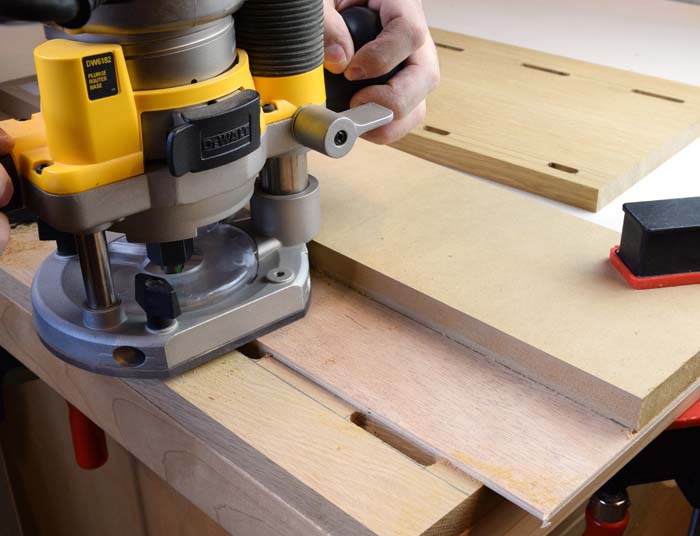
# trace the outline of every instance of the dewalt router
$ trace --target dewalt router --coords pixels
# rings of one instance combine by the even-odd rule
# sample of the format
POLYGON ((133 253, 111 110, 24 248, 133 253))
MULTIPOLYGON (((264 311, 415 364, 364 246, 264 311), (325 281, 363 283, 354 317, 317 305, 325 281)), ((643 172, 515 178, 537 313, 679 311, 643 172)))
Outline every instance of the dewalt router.
POLYGON ((348 153, 359 135, 392 121, 392 112, 373 103, 339 113, 326 109, 323 66, 323 0, 56 0, 24 1, 2 0, 0 17, 44 21, 48 40, 34 51, 42 110, 25 121, 4 121, 0 126, 16 140, 11 160, 24 203, 40 220, 40 238, 56 240, 58 248, 37 271, 31 293, 35 325, 42 342, 58 357, 79 367, 103 374, 148 378, 168 376, 201 363, 303 315, 310 300, 310 276, 306 245, 320 229, 319 184, 307 171, 306 153, 312 149, 337 159, 348 153), (239 215, 249 205, 249 217, 239 215))

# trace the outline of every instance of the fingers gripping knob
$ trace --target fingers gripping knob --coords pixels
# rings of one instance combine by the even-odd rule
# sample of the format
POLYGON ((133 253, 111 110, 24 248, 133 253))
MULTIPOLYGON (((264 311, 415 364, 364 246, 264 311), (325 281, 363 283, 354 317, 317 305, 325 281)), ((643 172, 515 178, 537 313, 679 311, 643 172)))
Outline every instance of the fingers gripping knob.
MULTIPOLYGON (((386 85, 404 66, 403 62, 386 74, 377 78, 363 80, 349 81, 344 74, 335 74, 328 71, 325 72, 325 79, 327 94, 327 107, 339 113, 350 108, 350 102, 355 94, 366 87, 377 85, 386 85)), ((341 15, 349 31, 356 52, 379 36, 383 30, 381 19, 378 12, 364 6, 353 6, 342 11, 341 15)))

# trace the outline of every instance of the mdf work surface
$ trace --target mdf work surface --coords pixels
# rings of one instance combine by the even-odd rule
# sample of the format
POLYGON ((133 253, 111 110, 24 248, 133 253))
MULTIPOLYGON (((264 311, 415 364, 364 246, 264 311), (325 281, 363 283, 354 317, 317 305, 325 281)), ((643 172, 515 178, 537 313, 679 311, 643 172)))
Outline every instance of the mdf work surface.
POLYGON ((322 228, 311 249, 317 267, 445 335, 600 414, 633 430, 646 425, 698 379, 700 368, 700 312, 697 307, 700 287, 691 286, 641 291, 632 291, 608 261, 609 249, 619 242, 619 234, 569 215, 490 182, 477 179, 396 150, 361 142, 353 153, 340 162, 313 154, 310 169, 322 179, 322 228))
POLYGON ((700 135, 700 88, 455 33, 431 30, 439 51, 443 83, 428 99, 428 111, 426 121, 397 144, 399 148, 433 161, 591 211, 597 211, 700 135))

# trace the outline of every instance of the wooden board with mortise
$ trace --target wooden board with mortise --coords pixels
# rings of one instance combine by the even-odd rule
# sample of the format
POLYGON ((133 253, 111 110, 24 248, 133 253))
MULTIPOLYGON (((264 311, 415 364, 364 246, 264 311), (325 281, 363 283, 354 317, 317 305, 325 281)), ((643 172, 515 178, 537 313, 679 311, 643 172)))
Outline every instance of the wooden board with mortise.
POLYGON ((424 123, 395 146, 429 160, 592 211, 597 211, 700 135, 700 88, 526 49, 434 29, 433 36, 438 45, 442 70, 442 84, 428 99, 428 114, 424 123))
POLYGON ((355 409, 269 358, 254 361, 235 352, 170 381, 130 381, 95 375, 67 365, 53 356, 43 347, 33 330, 29 300, 29 287, 33 271, 54 246, 37 241, 35 228, 15 228, 10 245, 0 260, 0 344, 64 397, 71 401, 143 462, 232 534, 338 535, 458 535, 482 514, 476 506, 488 500, 489 490, 464 475, 445 472, 440 463, 431 458, 431 466, 423 466, 350 420, 355 409))

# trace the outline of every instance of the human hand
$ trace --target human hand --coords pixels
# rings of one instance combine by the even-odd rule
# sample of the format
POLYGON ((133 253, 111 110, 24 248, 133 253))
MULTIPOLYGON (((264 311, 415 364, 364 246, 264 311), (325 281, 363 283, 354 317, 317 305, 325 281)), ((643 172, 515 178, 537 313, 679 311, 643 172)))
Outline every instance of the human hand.
POLYGON ((394 111, 394 122, 364 135, 366 139, 381 144, 388 144, 398 140, 423 121, 426 113, 426 96, 439 85, 440 71, 436 47, 430 36, 421 0, 324 0, 325 36, 325 68, 335 74, 344 73, 346 78, 350 81, 375 78, 384 75, 405 61, 405 67, 385 85, 367 87, 358 92, 351 100, 352 107, 373 101, 394 111), (384 29, 377 38, 355 52, 350 34, 339 12, 356 5, 363 5, 378 12, 384 29))
MULTIPOLYGON (((11 200, 13 193, 12 181, 4 168, 0 164, 0 207, 4 206, 11 200)), ((6 215, 0 212, 0 254, 2 254, 9 240, 10 229, 9 222, 6 215)), ((12 138, 0 128, 0 155, 8 154, 14 144, 12 138)))

